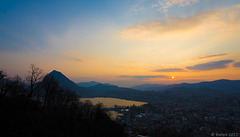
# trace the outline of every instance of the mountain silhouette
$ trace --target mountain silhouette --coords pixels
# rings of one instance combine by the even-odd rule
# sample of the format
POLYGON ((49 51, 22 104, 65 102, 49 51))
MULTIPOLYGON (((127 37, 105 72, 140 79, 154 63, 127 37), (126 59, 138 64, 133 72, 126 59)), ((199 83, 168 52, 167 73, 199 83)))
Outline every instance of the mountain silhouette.
POLYGON ((65 75, 58 71, 54 70, 52 72, 47 75, 49 75, 54 77, 56 81, 57 80, 58 82, 60 87, 67 90, 67 89, 73 91, 80 97, 88 97, 88 95, 92 93, 92 92, 94 92, 89 89, 79 86, 65 76, 65 75))
POLYGON ((99 84, 94 86, 88 87, 88 89, 89 89, 93 91, 94 91, 94 97, 108 97, 124 99, 135 100, 142 100, 139 97, 139 95, 143 92, 138 90, 128 88, 120 87, 114 85, 108 84, 99 84))
POLYGON ((163 88, 168 85, 160 84, 143 84, 141 85, 137 85, 130 88, 143 91, 155 91, 162 90, 162 88, 163 88))
POLYGON ((192 84, 188 83, 174 84, 169 85, 155 84, 145 84, 132 87, 133 89, 145 91, 162 91, 177 87, 181 87, 192 88, 196 89, 197 88, 205 88, 222 91, 235 92, 240 92, 240 80, 231 80, 221 79, 219 80, 211 81, 207 82, 193 83, 192 84))
POLYGON ((48 75, 52 75, 58 82, 60 87, 74 91, 79 97, 108 97, 124 99, 140 101, 155 101, 160 99, 158 98, 161 98, 165 95, 169 94, 170 95, 192 95, 196 96, 203 95, 211 95, 213 96, 218 94, 233 93, 240 93, 240 80, 225 80, 225 79, 207 82, 194 83, 192 84, 187 83, 167 85, 163 85, 151 84, 136 86, 138 88, 136 89, 120 87, 114 85, 108 84, 104 84, 97 82, 93 81, 89 82, 81 82, 81 84, 76 84, 60 72, 59 72, 55 70, 48 75), (143 90, 139 90, 139 88, 144 88, 145 91, 153 91, 151 92, 143 92, 143 90), (79 86, 78 85, 82 85, 86 87, 79 86), (164 92, 159 92, 159 91, 163 91, 164 92))
POLYGON ((94 86, 101 84, 108 86, 117 86, 109 83, 104 83, 104 84, 99 82, 93 81, 89 81, 91 82, 83 82, 75 83, 79 86, 84 87, 86 88, 94 86))
POLYGON ((100 84, 98 84, 93 86, 87 87, 90 89, 94 91, 100 92, 103 93, 105 92, 118 90, 120 88, 118 86, 110 85, 100 84))
POLYGON ((100 84, 101 84, 103 83, 92 81, 88 82, 84 82, 76 83, 78 86, 87 88, 88 87, 94 86, 100 84))

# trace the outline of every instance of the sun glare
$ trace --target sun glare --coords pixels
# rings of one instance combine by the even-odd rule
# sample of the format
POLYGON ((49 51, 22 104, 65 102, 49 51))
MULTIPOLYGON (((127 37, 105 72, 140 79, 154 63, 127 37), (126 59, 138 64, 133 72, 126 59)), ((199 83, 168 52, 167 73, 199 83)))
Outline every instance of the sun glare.
POLYGON ((176 77, 172 76, 171 78, 174 79, 176 77))

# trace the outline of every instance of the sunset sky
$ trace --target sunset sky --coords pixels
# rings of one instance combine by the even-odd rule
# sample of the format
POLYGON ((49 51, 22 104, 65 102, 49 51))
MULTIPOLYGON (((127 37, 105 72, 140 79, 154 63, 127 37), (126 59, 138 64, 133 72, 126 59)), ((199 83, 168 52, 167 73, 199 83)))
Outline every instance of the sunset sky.
POLYGON ((0 0, 0 68, 6 71, 10 77, 18 74, 24 77, 27 73, 30 64, 34 64, 43 69, 46 74, 54 70, 60 71, 75 82, 90 81, 106 82, 127 87, 139 84, 147 83, 170 84, 174 83, 208 81, 220 79, 228 79, 235 80, 240 79, 240 0, 38 0, 0 0))

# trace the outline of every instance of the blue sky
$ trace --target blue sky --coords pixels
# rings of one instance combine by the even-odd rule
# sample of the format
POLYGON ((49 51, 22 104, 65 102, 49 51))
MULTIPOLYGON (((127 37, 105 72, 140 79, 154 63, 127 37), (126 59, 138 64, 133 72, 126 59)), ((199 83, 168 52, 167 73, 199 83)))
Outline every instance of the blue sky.
POLYGON ((233 65, 240 61, 239 31, 240 17, 240 1, 236 0, 123 0, 119 1, 105 0, 75 0, 71 1, 61 0, 44 0, 40 1, 30 0, 0 0, 0 69, 4 69, 11 75, 20 74, 24 76, 30 63, 34 63, 47 72, 56 69, 62 72, 76 82, 94 80, 104 82, 108 82, 125 86, 144 83, 173 83, 221 79, 219 78, 237 79, 240 75, 238 65, 233 65), (209 68, 208 64, 213 64, 210 70, 192 70, 187 68, 201 65, 209 68), (215 62, 225 62, 229 60, 232 61, 225 64, 219 64, 215 62), (173 74, 175 76, 175 80, 170 79, 173 74), (164 72, 155 70, 166 70, 164 72))

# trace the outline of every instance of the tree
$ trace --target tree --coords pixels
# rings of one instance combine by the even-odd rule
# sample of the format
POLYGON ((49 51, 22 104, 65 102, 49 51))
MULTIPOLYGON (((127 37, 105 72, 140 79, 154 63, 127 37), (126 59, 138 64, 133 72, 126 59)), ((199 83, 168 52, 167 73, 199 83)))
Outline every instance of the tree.
POLYGON ((6 72, 2 70, 0 70, 0 93, 1 95, 5 95, 6 93, 6 85, 8 81, 7 77, 6 79, 7 75, 6 72))
POLYGON ((2 70, 0 70, 0 80, 4 79, 7 75, 6 72, 5 72, 2 70))
POLYGON ((45 91, 44 103, 43 105, 45 108, 46 104, 50 105, 52 101, 53 103, 55 99, 56 94, 55 96, 55 94, 58 92, 59 88, 58 82, 56 81, 54 77, 50 75, 46 75, 43 80, 42 83, 43 85, 42 86, 44 87, 45 91))
POLYGON ((40 85, 40 87, 43 87, 44 91, 44 99, 43 97, 44 102, 43 106, 46 107, 46 106, 48 107, 58 105, 69 105, 71 103, 77 102, 77 95, 73 91, 61 88, 62 87, 59 87, 58 81, 53 77, 55 76, 50 75, 46 75, 40 85))
POLYGON ((44 75, 43 71, 41 70, 43 69, 38 68, 36 65, 32 64, 31 63, 30 70, 28 71, 28 75, 26 77, 26 81, 29 83, 30 87, 30 93, 27 95, 31 98, 32 97, 35 90, 38 86, 35 85, 35 84, 43 79, 44 75))
POLYGON ((25 88, 26 86, 24 83, 24 82, 20 76, 19 75, 15 75, 11 80, 10 82, 9 80, 9 86, 10 86, 9 88, 11 96, 17 96, 22 95, 26 96, 27 94, 27 92, 25 88))

